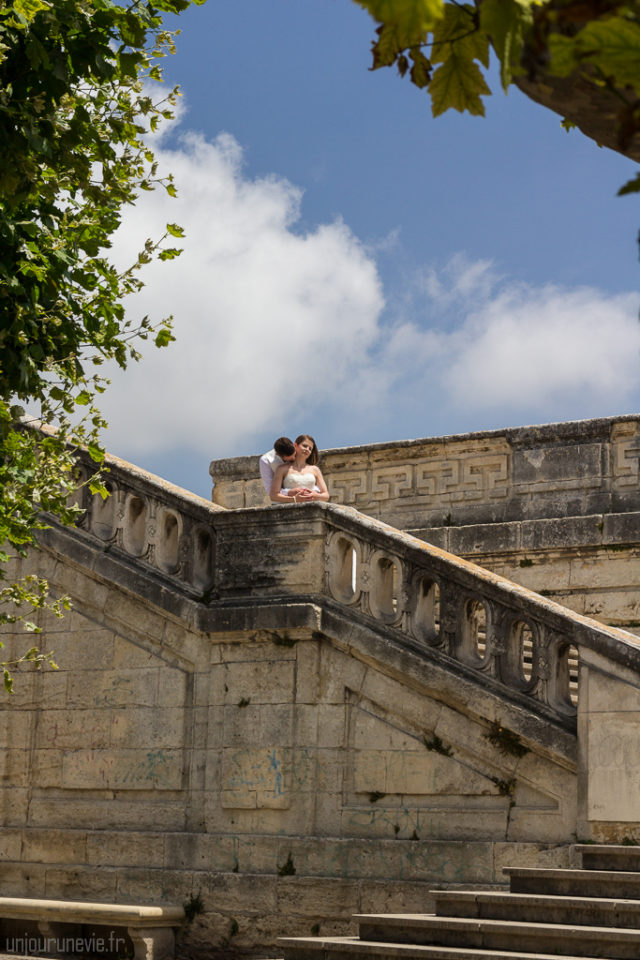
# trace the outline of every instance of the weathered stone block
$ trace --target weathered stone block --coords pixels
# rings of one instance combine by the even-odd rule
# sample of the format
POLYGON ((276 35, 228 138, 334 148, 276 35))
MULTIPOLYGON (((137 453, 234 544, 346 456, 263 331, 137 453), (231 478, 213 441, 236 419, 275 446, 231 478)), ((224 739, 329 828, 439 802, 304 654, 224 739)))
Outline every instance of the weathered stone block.
POLYGON ((29 751, 22 749, 13 750, 7 749, 0 754, 0 779, 4 785, 9 784, 13 787, 24 787, 28 786, 30 782, 29 771, 29 751))
POLYGON ((319 642, 307 640, 297 645, 296 694, 296 703, 301 704, 313 704, 318 703, 320 678, 320 650, 321 646, 319 642))
POLYGON ((296 660, 296 644, 292 633, 287 632, 287 638, 276 631, 263 630, 258 633, 255 640, 248 640, 247 635, 239 636, 234 644, 222 643, 219 647, 221 661, 228 664, 249 662, 269 664, 274 661, 296 660), (288 645, 289 640, 292 645, 288 645))
MULTIPOLYGON (((309 747, 315 747, 317 743, 319 735, 319 709, 314 705, 310 705, 305 703, 301 704, 297 703, 294 712, 294 733, 295 743, 300 746, 309 747)), ((342 742, 344 739, 344 730, 342 730, 342 742)))
MULTIPOLYGON (((67 686, 69 675, 64 672, 48 670, 41 673, 39 680, 39 690, 38 705, 43 702, 47 704, 49 708, 53 709, 66 706, 68 693, 67 686)), ((14 701, 12 696, 11 706, 11 710, 14 710, 14 701)))
POLYGON ((62 750, 48 748, 41 750, 34 750, 32 760, 32 768, 31 777, 33 786, 41 788, 55 787, 62 788, 62 750))
POLYGON ((45 898, 57 899, 95 900, 99 902, 103 902, 115 899, 117 894, 115 871, 103 870, 99 872, 94 869, 70 868, 63 868, 47 866, 45 876, 45 898))
POLYGON ((115 708, 108 712, 107 720, 110 720, 110 746, 121 746, 128 749, 137 748, 149 751, 162 749, 181 748, 185 739, 185 710, 180 708, 163 706, 157 708, 143 707, 115 708))
POLYGON ((50 830, 26 829, 23 835, 23 847, 21 857, 25 862, 51 863, 85 865, 87 852, 87 836, 85 831, 63 830, 50 830))
MULTIPOLYGON (((159 867, 165 865, 165 835, 159 834, 130 832, 88 831, 86 835, 86 861, 89 865, 117 867, 132 866, 143 863, 147 867, 159 867)), ((169 834, 166 838, 168 842, 173 835, 169 834)), ((167 862, 168 868, 176 865, 167 862)))
POLYGON ((287 703, 291 700, 294 688, 294 662, 290 660, 281 661, 269 662, 267 669, 262 662, 252 662, 227 664, 225 703, 230 704, 247 700, 253 704, 266 703, 287 703))
POLYGON ((532 445, 513 452, 512 464, 513 484, 518 485, 548 485, 553 489, 557 485, 567 486, 573 480, 582 479, 591 484, 602 483, 602 467, 603 447, 601 443, 582 443, 568 446, 547 445, 536 447, 532 445))
POLYGON ((88 668, 94 670, 106 670, 113 666, 114 652, 113 648, 114 642, 113 632, 105 629, 96 629, 83 619, 79 629, 76 618, 75 630, 71 631, 63 644, 56 643, 55 659, 60 670, 78 672, 88 668))
POLYGON ((200 635, 192 632, 186 627, 166 619, 163 640, 163 647, 175 655, 179 656, 181 660, 193 665, 199 670, 205 670, 210 661, 211 649, 206 639, 200 635))
POLYGON ((27 871, 22 862, 12 863, 3 861, 2 868, 3 890, 7 891, 7 896, 42 897, 46 884, 46 873, 47 867, 43 864, 29 864, 27 871))
POLYGON ((294 710, 292 704, 249 704, 245 706, 233 705, 224 708, 224 747, 241 747, 250 745, 264 747, 276 744, 281 747, 289 747, 293 745, 293 730, 294 710))
POLYGON ((65 752, 63 756, 63 786, 69 789, 180 790, 182 779, 182 752, 161 749, 149 750, 122 749, 118 750, 80 750, 65 752))
POLYGON ((150 804, 146 796, 129 799, 121 794, 117 804, 113 804, 113 793, 106 791, 99 797, 93 796, 89 799, 45 796, 32 798, 29 808, 31 822, 34 826, 66 828, 71 820, 77 827, 111 830, 115 829, 138 830, 144 826, 156 830, 183 830, 185 825, 185 814, 184 803, 171 800, 163 802, 159 799, 150 804))
POLYGON ((81 742, 88 748, 95 749, 109 747, 111 740, 112 717, 110 710, 88 710, 83 709, 71 712, 67 709, 49 710, 43 719, 41 718, 36 731, 35 742, 36 748, 61 750, 73 748, 81 742))
POLYGON ((22 830, 18 829, 7 829, 0 830, 0 861, 4 861, 19 860, 22 844, 22 830))
POLYGON ((141 903, 182 902, 190 897, 192 890, 192 876, 189 872, 164 869, 144 869, 128 867, 109 870, 115 881, 115 895, 117 902, 132 903, 141 903))
POLYGON ((319 673, 319 690, 318 694, 324 703, 345 703, 345 688, 356 692, 360 690, 367 669, 364 663, 333 649, 326 643, 322 648, 321 653, 319 673))
POLYGON ((596 546, 602 543, 602 517, 597 515, 588 517, 576 517, 545 519, 539 519, 532 521, 523 521, 521 525, 521 543, 520 547, 522 551, 556 549, 572 544, 583 546, 592 545, 596 546))
POLYGON ((275 746, 267 748, 224 749, 223 753, 221 786, 223 807, 258 808, 262 807, 287 808, 290 804, 290 771, 291 759, 289 750, 275 746))
POLYGON ((522 867, 557 868, 579 867, 578 859, 572 844, 555 844, 548 846, 544 844, 513 842, 508 843, 495 842, 494 847, 494 863, 495 871, 494 882, 502 883, 506 880, 503 871, 505 867, 513 866, 522 867))
POLYGON ((0 710, 0 743, 13 749, 27 749, 30 745, 37 715, 36 711, 26 710, 15 711, 11 709, 0 710))
POLYGON ((155 706, 158 683, 158 666, 144 670, 94 671, 87 671, 77 675, 71 675, 68 680, 68 703, 70 707, 79 708, 132 706, 155 706))
POLYGON ((3 827, 24 826, 24 811, 28 809, 29 799, 29 787, 21 785, 6 785, 4 783, 0 789, 0 807, 3 811, 3 827))
POLYGON ((601 555, 597 558, 589 559, 576 558, 570 562, 570 584, 572 588, 592 588, 598 590, 608 587, 619 587, 637 585, 640 577, 640 549, 616 552, 613 556, 605 557, 601 555))
POLYGON ((161 614, 155 612, 139 601, 128 598, 120 590, 112 589, 104 605, 105 616, 110 619, 128 625, 130 630, 133 624, 137 633, 153 638, 159 642, 163 637, 165 620, 161 614))
POLYGON ((155 650, 142 646, 133 640, 127 639, 114 633, 113 638, 113 668, 118 669, 137 670, 157 667, 158 659, 155 650))
POLYGON ((487 553, 513 551, 518 551, 521 547, 521 525, 517 523, 498 523, 494 524, 479 524, 463 527, 450 527, 448 533, 448 543, 446 549, 458 555, 469 555, 480 552, 487 553))
POLYGON ((393 710, 389 718, 389 724, 407 723, 411 729, 406 733, 416 739, 426 730, 435 729, 441 710, 439 703, 415 692, 410 687, 376 670, 368 669, 358 692, 372 702, 368 705, 364 700, 361 707, 356 707, 356 699, 352 698, 352 710, 357 709, 362 720, 362 714, 369 710, 375 711, 377 704, 380 711, 393 710))
POLYGON ((355 880, 299 877, 279 877, 277 884, 277 898, 279 911, 288 913, 293 916, 302 916, 316 918, 320 915, 327 918, 344 916, 345 912, 357 913, 359 900, 358 885, 355 880))
POLYGON ((211 904, 217 910, 231 915, 235 912, 240 912, 247 916, 275 913, 277 909, 277 890, 278 880, 277 876, 253 875, 230 874, 207 874, 202 877, 201 895, 205 904, 211 904))
POLYGON ((375 881, 367 879, 360 883, 360 903, 358 912, 363 914, 374 913, 430 913, 435 911, 435 901, 431 893, 429 883, 423 882, 406 882, 375 881))
MULTIPOLYGON (((235 862, 231 869, 236 869, 242 874, 269 874, 276 875, 280 866, 287 861, 287 853, 282 854, 281 844, 289 844, 289 838, 282 839, 274 837, 256 835, 258 836, 242 836, 234 839, 235 862)), ((292 843, 296 842, 296 838, 291 838, 292 843)))

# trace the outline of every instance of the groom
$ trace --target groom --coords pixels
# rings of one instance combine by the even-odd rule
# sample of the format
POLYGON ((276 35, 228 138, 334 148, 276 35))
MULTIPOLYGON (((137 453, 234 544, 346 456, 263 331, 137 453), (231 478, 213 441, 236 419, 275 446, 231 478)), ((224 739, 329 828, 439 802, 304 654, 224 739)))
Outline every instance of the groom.
POLYGON ((260 457, 259 466, 261 478, 268 495, 270 493, 271 487, 276 469, 284 462, 291 462, 295 456, 295 447, 293 442, 287 437, 280 437, 275 441, 272 449, 260 457))

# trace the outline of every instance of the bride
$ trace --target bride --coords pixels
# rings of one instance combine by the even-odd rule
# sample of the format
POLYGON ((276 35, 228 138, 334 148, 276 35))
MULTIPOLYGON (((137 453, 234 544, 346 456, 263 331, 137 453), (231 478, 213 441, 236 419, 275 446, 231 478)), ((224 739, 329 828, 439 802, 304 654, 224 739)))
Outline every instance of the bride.
POLYGON ((308 435, 301 435, 294 441, 295 455, 293 461, 284 463, 276 470, 270 492, 270 498, 273 502, 284 503, 298 502, 329 501, 329 494, 322 473, 317 465, 319 459, 317 446, 314 439, 308 435))

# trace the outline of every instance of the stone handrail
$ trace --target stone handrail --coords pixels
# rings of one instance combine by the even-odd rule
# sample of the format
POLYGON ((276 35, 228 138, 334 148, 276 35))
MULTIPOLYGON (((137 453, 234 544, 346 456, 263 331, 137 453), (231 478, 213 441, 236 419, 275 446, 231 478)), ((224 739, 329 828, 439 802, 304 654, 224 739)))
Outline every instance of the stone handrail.
POLYGON ((85 535, 108 551, 214 611, 226 607, 297 600, 325 606, 381 632, 429 659, 455 661, 456 669, 566 727, 575 725, 577 692, 575 664, 584 646, 640 673, 640 651, 631 634, 594 622, 516 584, 345 506, 317 503, 227 511, 111 457, 107 482, 112 495, 104 501, 83 487, 77 496, 86 513, 81 525, 85 535))

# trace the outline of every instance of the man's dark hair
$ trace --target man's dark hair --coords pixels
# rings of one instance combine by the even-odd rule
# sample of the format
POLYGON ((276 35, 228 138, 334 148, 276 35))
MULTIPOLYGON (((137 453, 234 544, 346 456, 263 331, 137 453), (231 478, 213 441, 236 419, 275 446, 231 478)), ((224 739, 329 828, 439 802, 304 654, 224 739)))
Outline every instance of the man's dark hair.
POLYGON ((277 455, 280 457, 290 456, 295 453, 295 448, 293 443, 288 437, 279 437, 274 443, 274 449, 277 455))

